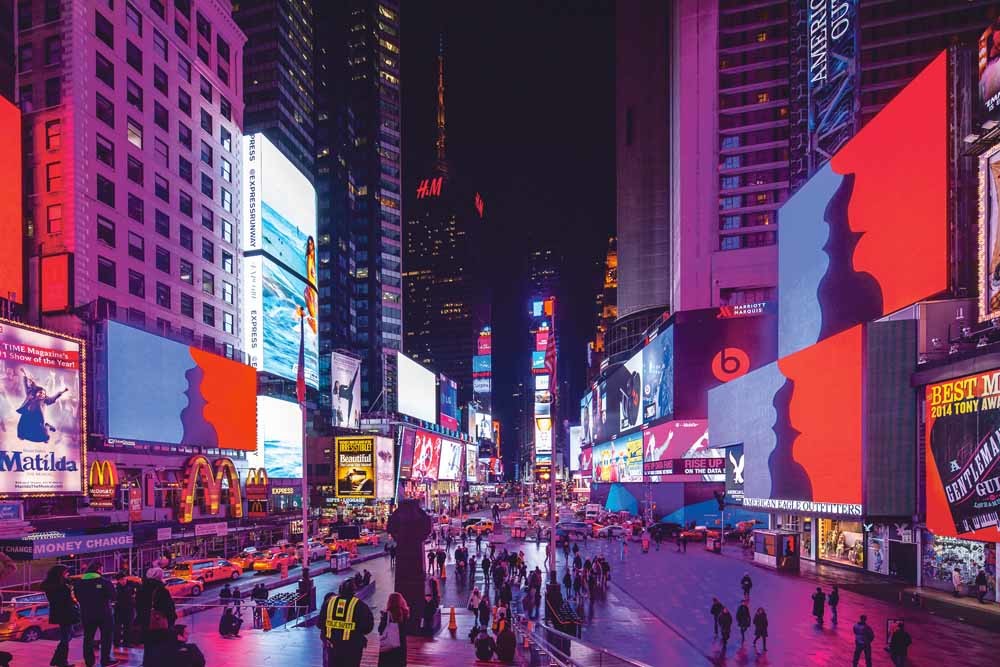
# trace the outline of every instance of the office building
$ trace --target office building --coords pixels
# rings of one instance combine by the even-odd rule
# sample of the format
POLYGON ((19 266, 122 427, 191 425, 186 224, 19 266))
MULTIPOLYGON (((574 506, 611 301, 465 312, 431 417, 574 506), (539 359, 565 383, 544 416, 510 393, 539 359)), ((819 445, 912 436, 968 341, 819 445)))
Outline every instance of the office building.
POLYGON ((595 306, 596 324, 594 338, 587 343, 587 384, 592 383, 600 373, 602 363, 606 357, 606 336, 609 329, 617 318, 618 310, 617 304, 618 268, 618 259, 616 237, 610 237, 608 245, 608 249, 605 260, 602 265, 602 282, 601 287, 595 296, 595 306))
POLYGON ((24 118, 26 246, 29 283, 26 302, 28 319, 69 332, 79 327, 79 318, 115 318, 231 356, 239 356, 240 254, 237 247, 240 231, 243 34, 231 18, 229 3, 214 0, 96 3, 80 0, 57 2, 19 2, 19 48, 18 97, 24 118))

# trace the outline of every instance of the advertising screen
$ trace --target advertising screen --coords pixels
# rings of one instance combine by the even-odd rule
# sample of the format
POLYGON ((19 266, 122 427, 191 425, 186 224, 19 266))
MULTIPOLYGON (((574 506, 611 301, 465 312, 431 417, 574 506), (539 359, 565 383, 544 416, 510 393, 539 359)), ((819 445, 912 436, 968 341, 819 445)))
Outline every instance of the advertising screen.
POLYGON ((389 500, 394 499, 396 474, 394 451, 394 444, 391 438, 376 436, 375 441, 376 471, 376 499, 389 500))
POLYGON ((617 387, 619 392, 616 398, 619 404, 619 433, 627 432, 643 424, 642 396, 644 389, 642 378, 643 370, 643 354, 640 350, 628 360, 616 374, 620 377, 617 387))
POLYGON ((535 375, 535 391, 544 390, 548 390, 550 387, 550 375, 544 374, 546 375, 535 375))
POLYGON ((462 443, 442 438, 441 443, 439 460, 438 479, 448 481, 460 481, 463 473, 462 458, 464 450, 464 446, 462 443))
POLYGON ((436 405, 436 377, 434 373, 397 351, 397 408, 399 413, 432 423, 436 423, 437 412, 436 405))
POLYGON ((492 341, 491 330, 488 328, 484 328, 479 334, 477 340, 477 354, 482 355, 490 355, 492 350, 492 341))
POLYGON ((668 480, 659 479, 664 469, 672 469, 664 461, 700 458, 721 458, 722 451, 709 448, 708 420, 691 420, 689 421, 671 421, 652 426, 643 431, 644 473, 649 481, 718 481, 722 481, 721 473, 706 478, 699 475, 689 478, 679 478, 683 473, 674 467, 672 477, 668 480))
POLYGON ((489 413, 477 412, 475 414, 475 424, 476 422, 474 438, 489 440, 493 438, 492 426, 492 418, 489 413))
POLYGON ((733 504, 742 505, 744 494, 744 470, 745 462, 743 444, 725 447, 725 480, 727 501, 733 504))
POLYGON ((536 350, 532 352, 532 370, 536 372, 545 370, 545 350, 536 350))
POLYGON ((936 535, 992 542, 1000 542, 1000 420, 1000 371, 990 371, 930 385, 926 389, 926 442, 927 527, 936 535))
POLYGON ((571 472, 575 472, 579 470, 580 460, 580 454, 582 446, 582 426, 571 426, 569 430, 570 456, 570 468, 571 472))
POLYGON ((683 459, 665 459, 651 463, 644 463, 644 473, 647 477, 654 476, 662 478, 662 481, 682 481, 676 478, 696 478, 691 481, 699 481, 706 477, 721 478, 725 473, 725 458, 685 458, 683 459))
POLYGON ((641 433, 633 433, 592 447, 593 460, 592 469, 593 481, 604 483, 627 482, 643 482, 643 442, 641 433))
POLYGON ((479 451, 477 446, 473 444, 466 444, 465 449, 465 474, 467 482, 477 482, 477 464, 479 451))
POLYGON ((582 439, 583 443, 588 445, 593 443, 593 426, 591 414, 591 406, 593 398, 593 390, 588 390, 581 399, 580 408, 580 422, 582 430, 582 439))
POLYGON ((673 328, 671 327, 660 332, 642 351, 643 363, 643 385, 642 406, 644 423, 672 417, 674 412, 674 373, 673 328))
POLYGON ((1000 144, 991 149, 979 159, 979 191, 980 195, 979 210, 979 238, 981 239, 979 251, 979 278, 980 284, 979 321, 1000 318, 1000 144))
POLYGON ((473 392, 478 397, 491 394, 491 378, 475 378, 473 381, 473 392))
POLYGON ((361 399, 361 360, 343 353, 333 352, 331 362, 332 381, 331 388, 331 397, 333 421, 335 427, 358 429, 360 425, 361 399))
POLYGON ((82 377, 85 372, 85 356, 83 341, 0 319, 0 462, 0 495, 79 494, 83 492, 83 476, 86 472, 83 445, 86 413, 82 377))
POLYGON ((550 332, 547 330, 541 330, 536 333, 535 338, 535 350, 544 352, 548 347, 550 332))
MULTIPOLYGON (((253 451, 257 449, 257 386, 255 370, 248 365, 109 320, 106 324, 107 391, 106 434, 110 438, 171 445, 184 445, 253 451)), ((300 424, 300 417, 293 423, 300 424)))
POLYGON ((439 374, 439 423, 442 427, 453 430, 458 430, 458 408, 457 383, 443 374, 439 374))
POLYGON ((301 478, 303 473, 302 464, 302 416, 300 407, 297 403, 278 399, 267 396, 257 396, 258 429, 259 437, 258 453, 263 453, 263 465, 267 472, 269 478, 301 478))
POLYGON ((439 470, 442 442, 442 436, 417 429, 415 431, 410 479, 435 481, 439 470))
POLYGON ((535 420, 535 450, 536 456, 544 454, 547 458, 551 456, 553 435, 552 430, 552 422, 550 418, 546 417, 537 417, 535 420))
POLYGON ((588 446, 584 446, 581 450, 579 457, 579 472, 590 479, 592 475, 592 447, 588 446))
POLYGON ((375 436, 348 436, 335 438, 336 497, 361 498, 375 498, 376 487, 375 436))
POLYGON ((482 373, 489 374, 491 371, 491 355, 475 355, 472 360, 472 367, 473 373, 482 373))
POLYGON ((415 446, 416 430, 412 428, 403 428, 400 435, 399 476, 402 479, 409 479, 412 474, 412 467, 414 450, 415 446))
POLYGON ((978 44, 978 75, 979 101, 984 114, 988 117, 997 117, 1000 113, 1000 19, 995 19, 980 36, 978 44))

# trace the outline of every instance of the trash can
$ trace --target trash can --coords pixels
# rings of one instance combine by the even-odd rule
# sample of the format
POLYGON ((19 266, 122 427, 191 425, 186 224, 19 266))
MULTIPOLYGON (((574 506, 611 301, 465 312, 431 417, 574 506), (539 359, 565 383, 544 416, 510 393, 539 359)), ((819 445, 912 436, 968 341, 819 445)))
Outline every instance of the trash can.
POLYGON ((705 538, 706 540, 705 546, 706 550, 716 553, 721 553, 721 539, 709 536, 705 538))

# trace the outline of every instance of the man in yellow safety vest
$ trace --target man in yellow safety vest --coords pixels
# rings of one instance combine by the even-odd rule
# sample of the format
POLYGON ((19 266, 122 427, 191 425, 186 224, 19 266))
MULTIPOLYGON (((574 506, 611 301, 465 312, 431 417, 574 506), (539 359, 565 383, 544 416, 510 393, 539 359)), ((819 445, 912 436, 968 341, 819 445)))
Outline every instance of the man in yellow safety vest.
POLYGON ((352 580, 348 579, 341 586, 338 595, 328 595, 324 601, 319 614, 317 626, 320 630, 323 643, 326 667, 359 667, 364 649, 367 643, 366 635, 373 631, 374 625, 373 615, 369 607, 355 596, 355 587, 352 580))

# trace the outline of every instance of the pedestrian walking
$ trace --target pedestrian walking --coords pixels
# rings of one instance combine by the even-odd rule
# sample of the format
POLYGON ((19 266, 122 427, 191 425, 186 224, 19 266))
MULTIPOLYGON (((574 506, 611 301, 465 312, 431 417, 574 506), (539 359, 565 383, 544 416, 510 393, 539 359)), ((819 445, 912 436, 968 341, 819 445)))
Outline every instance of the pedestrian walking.
POLYGON ((731 633, 731 629, 733 622, 733 618, 727 607, 724 607, 719 615, 718 621, 722 642, 722 652, 725 653, 731 633))
POLYGON ((142 633, 143 643, 143 664, 149 667, 168 664, 166 648, 176 645, 178 636, 174 626, 177 618, 176 608, 172 596, 163 583, 164 573, 162 568, 155 566, 147 570, 141 586, 136 595, 136 621, 142 633))
POLYGON ((439 571, 439 576, 444 577, 445 566, 447 555, 444 550, 439 549, 436 554, 436 560, 438 565, 439 571))
POLYGON ((336 595, 328 594, 319 612, 317 625, 325 651, 325 667, 360 667, 363 650, 367 643, 366 635, 374 629, 374 617, 367 604, 355 597, 355 586, 352 579, 345 580, 336 595))
POLYGON ((831 609, 832 617, 832 622, 836 624, 838 620, 839 590, 839 584, 834 584, 830 593, 828 596, 828 602, 831 609))
POLYGON ((901 620, 897 624, 890 638, 889 647, 890 656, 895 667, 901 667, 905 664, 909 646, 911 645, 912 639, 908 632, 904 629, 904 624, 901 620))
POLYGON ((627 554, 627 539, 624 533, 621 537, 620 556, 620 561, 625 561, 627 554))
POLYGON ((859 622, 854 625, 853 628, 855 647, 852 664, 853 667, 858 667, 859 660, 862 654, 864 655, 866 667, 871 667, 872 663, 872 658, 871 645, 875 638, 875 634, 871 627, 867 624, 867 615, 861 615, 859 622))
POLYGON ((955 597, 961 597, 962 579, 961 573, 958 567, 955 567, 953 571, 951 576, 951 580, 953 588, 953 592, 955 597))
POLYGON ((378 667, 405 667, 407 662, 406 627, 410 614, 410 610, 403 596, 398 592, 393 592, 388 598, 386 610, 382 612, 378 628, 380 638, 378 667))
POLYGON ((687 545, 688 541, 687 536, 682 534, 680 537, 682 549, 683 553, 686 553, 687 545))
POLYGON ((436 558, 436 550, 432 547, 427 553, 427 571, 428 575, 433 575, 435 562, 436 558))
POLYGON ((80 621, 80 611, 73 599, 73 595, 67 580, 67 568, 62 565, 56 565, 49 569, 41 587, 45 593, 49 606, 48 617, 49 623, 59 626, 59 641, 49 665, 56 667, 71 667, 68 659, 70 642, 72 638, 74 625, 80 621))
POLYGON ((988 589, 988 580, 984 570, 980 569, 975 579, 977 601, 981 604, 983 603, 988 589))
POLYGON ((566 591, 566 595, 567 599, 571 598, 572 594, 572 578, 568 569, 567 569, 562 579, 563 586, 566 591))
POLYGON ((536 530, 536 535, 537 547, 540 548, 542 541, 543 530, 541 525, 539 523, 536 530))
POLYGON ((397 542, 391 537, 387 544, 387 548, 390 561, 390 569, 395 567, 396 558, 398 547, 397 542))
POLYGON ((489 601, 488 596, 484 595, 480 601, 478 609, 478 623, 484 630, 490 626, 491 608, 489 601))
POLYGON ((755 613, 753 621, 754 629, 754 640, 753 644, 756 651, 757 640, 763 640, 763 650, 767 652, 768 620, 765 610, 760 606, 755 613))
POLYGON ((100 633, 100 654, 102 667, 119 664, 111 652, 113 640, 114 617, 112 606, 114 598, 114 584, 103 575, 100 561, 94 561, 88 567, 86 572, 73 589, 79 604, 84 634, 83 645, 84 659, 87 667, 94 667, 95 634, 100 633))
POLYGON ((679 554, 681 551, 681 535, 679 531, 676 537, 676 550, 679 554))
POLYGON ((116 589, 115 614, 115 644, 120 647, 128 646, 131 642, 130 635, 135 615, 135 605, 136 585, 124 575, 119 579, 116 589))
POLYGON ((748 572, 745 573, 741 580, 741 587, 743 592, 743 596, 745 600, 750 600, 750 592, 752 588, 752 581, 750 576, 748 572))
POLYGON ((822 625, 823 623, 825 612, 825 601, 826 597, 820 587, 816 587, 816 591, 812 596, 813 603, 812 612, 818 625, 822 625))
POLYGON ((748 600, 744 599, 737 609, 736 620, 741 633, 741 644, 745 642, 745 634, 751 623, 751 616, 748 604, 748 600))
POLYGON ((719 617, 723 609, 723 606, 717 597, 713 597, 710 612, 713 618, 713 630, 714 636, 718 636, 719 632, 719 617))
POLYGON ((663 539, 663 535, 661 530, 657 530, 653 535, 653 539, 655 544, 656 551, 659 552, 661 547, 661 544, 663 539))
POLYGON ((484 586, 488 587, 490 580, 490 573, 492 562, 488 556, 484 556, 481 563, 481 567, 483 572, 484 580, 484 586))
POLYGON ((481 552, 482 542, 482 535, 481 533, 477 533, 475 541, 477 554, 481 552))

